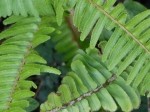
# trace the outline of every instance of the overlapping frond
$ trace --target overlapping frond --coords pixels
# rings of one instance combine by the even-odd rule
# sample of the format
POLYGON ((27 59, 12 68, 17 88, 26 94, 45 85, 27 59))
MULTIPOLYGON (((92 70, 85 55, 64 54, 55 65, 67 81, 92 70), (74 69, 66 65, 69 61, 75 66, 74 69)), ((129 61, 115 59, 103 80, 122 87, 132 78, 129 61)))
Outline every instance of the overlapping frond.
POLYGON ((4 21, 4 24, 12 24, 9 28, 0 33, 0 38, 3 42, 0 46, 0 111, 3 112, 25 112, 25 108, 29 106, 28 100, 27 98, 31 97, 35 94, 29 90, 32 86, 36 89, 36 85, 31 81, 25 80, 29 77, 33 75, 38 75, 42 72, 47 72, 56 74, 60 74, 59 70, 53 68, 46 65, 46 61, 41 57, 38 54, 34 49, 37 46, 43 42, 51 38, 47 35, 54 31, 54 28, 48 26, 49 23, 45 23, 44 19, 42 19, 34 17, 29 17, 25 18, 20 16, 12 16, 4 21))
POLYGON ((140 99, 138 93, 130 86, 126 84, 125 80, 121 77, 120 76, 116 77, 116 75, 108 71, 107 67, 106 69, 104 62, 103 64, 99 59, 97 62, 97 59, 100 58, 98 53, 93 54, 94 50, 90 51, 91 50, 87 50, 87 54, 82 51, 80 51, 78 55, 75 57, 73 63, 72 61, 71 67, 73 72, 70 72, 63 78, 61 86, 58 89, 57 93, 52 93, 48 96, 48 100, 43 104, 41 106, 41 112, 72 112, 84 112, 97 111, 101 109, 105 110, 106 111, 116 111, 119 104, 119 106, 124 111, 130 111, 135 108, 138 108, 140 101, 140 99), (93 58, 92 55, 95 57, 97 57, 97 58, 93 58))

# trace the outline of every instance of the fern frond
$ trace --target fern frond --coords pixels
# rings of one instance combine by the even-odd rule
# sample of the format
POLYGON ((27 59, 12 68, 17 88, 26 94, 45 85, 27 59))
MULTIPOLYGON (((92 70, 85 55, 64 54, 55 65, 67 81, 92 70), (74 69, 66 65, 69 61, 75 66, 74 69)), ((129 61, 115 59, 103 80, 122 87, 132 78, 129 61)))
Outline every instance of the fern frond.
MULTIPOLYGON (((75 25, 76 25, 82 33, 81 34, 81 40, 84 40, 91 30, 93 28, 92 34, 91 37, 90 45, 92 48, 95 47, 97 41, 104 27, 109 28, 107 29, 112 29, 116 27, 116 29, 120 29, 122 33, 122 34, 119 35, 126 35, 130 37, 143 48, 146 52, 150 53, 150 52, 137 38, 138 35, 134 35, 131 33, 134 27, 138 24, 148 16, 150 12, 148 11, 143 12, 139 17, 141 16, 141 18, 137 18, 137 16, 128 22, 126 24, 126 12, 122 4, 118 4, 117 6, 113 6, 116 1, 117 0, 105 1, 107 2, 98 1, 94 2, 93 0, 85 0, 78 2, 75 9, 74 20, 75 25), (90 16, 87 20, 88 15, 91 15, 91 18, 90 16), (84 17, 83 15, 84 13, 84 17), (143 15, 143 19, 142 17, 143 15), (94 25, 94 29, 93 27, 94 25), (131 24, 132 23, 134 24, 131 24)), ((148 23, 148 20, 147 21, 148 23)))
MULTIPOLYGON (((73 72, 68 73, 63 79, 61 85, 58 89, 57 93, 52 93, 48 96, 48 100, 43 104, 41 106, 41 112, 47 112, 45 111, 54 112, 64 111, 69 112, 84 112, 97 111, 101 109, 103 109, 106 111, 116 111, 117 109, 117 105, 119 105, 123 111, 130 111, 135 108, 139 108, 138 107, 140 103, 140 99, 138 94, 135 89, 125 83, 127 82, 122 78, 120 76, 116 77, 116 75, 108 71, 108 70, 105 66, 105 64, 97 60, 89 55, 89 53, 86 54, 82 51, 80 51, 78 55, 74 58, 74 60, 71 65, 73 72)), ((98 54, 96 55, 100 58, 98 54)))
POLYGON ((128 84, 134 83, 134 87, 137 87, 145 76, 150 74, 149 73, 150 67, 148 62, 150 61, 149 58, 150 51, 148 50, 150 49, 149 44, 150 46, 149 37, 149 31, 150 33, 149 27, 150 27, 148 23, 149 23, 150 19, 149 17, 150 13, 149 9, 148 11, 145 11, 136 16, 127 23, 126 28, 129 28, 131 33, 135 38, 132 40, 128 38, 130 36, 127 34, 123 34, 123 32, 121 30, 119 34, 116 28, 116 30, 106 45, 104 51, 103 58, 103 62, 106 62, 108 66, 108 69, 111 70, 117 66, 119 66, 119 67, 116 74, 119 75, 131 64, 133 65, 133 67, 132 71, 127 79, 128 84), (142 69, 145 69, 142 67, 146 67, 144 72, 142 69), (133 79, 138 80, 138 84, 135 80, 133 79), (122 61, 121 63, 119 62, 122 61))
POLYGON ((48 26, 49 23, 43 24, 44 23, 44 19, 33 17, 23 18, 25 17, 11 17, 5 20, 4 23, 7 24, 12 24, 9 28, 4 31, 0 33, 0 39, 4 39, 1 45, 0 46, 0 95, 0 111, 3 112, 25 112, 25 108, 29 106, 29 103, 27 98, 31 97, 35 94, 29 90, 32 86, 36 89, 36 85, 31 81, 27 81, 26 79, 31 76, 34 75, 38 75, 42 72, 47 72, 56 74, 60 74, 59 70, 53 68, 46 65, 46 61, 41 57, 38 54, 34 49, 37 46, 43 42, 48 40, 50 38, 48 34, 54 31, 54 28, 48 26), (42 40, 41 42, 41 38, 42 36, 42 40))
MULTIPOLYGON (((118 76, 120 76, 125 79, 127 84, 133 86, 131 87, 136 88, 141 95, 147 96, 150 91, 149 86, 150 86, 149 82, 147 78, 150 77, 149 70, 150 70, 149 67, 149 60, 145 60, 146 56, 145 58, 142 54, 137 60, 133 61, 133 63, 128 66, 120 75, 117 74, 119 70, 121 65, 126 63, 124 63, 122 60, 113 70, 110 71, 113 73, 117 75, 118 76), (142 91, 141 89, 142 87, 142 91)), ((98 61, 101 59, 97 56, 96 57, 97 51, 93 52, 93 50, 89 50, 88 52, 89 52, 91 57, 92 57, 98 61)), ((108 65, 110 64, 106 64, 107 69, 108 67, 108 65)))
POLYGON ((93 1, 89 0, 81 0, 83 1, 78 1, 76 6, 75 8, 74 19, 74 23, 78 28, 80 32, 81 30, 81 35, 80 39, 83 41, 91 31, 92 30, 91 38, 90 43, 90 47, 93 48, 94 48, 98 40, 100 35, 104 28, 106 28, 110 30, 116 27, 118 27, 118 23, 120 23, 124 24, 126 20, 127 15, 123 5, 121 4, 116 5, 118 6, 113 7, 113 6, 116 1, 117 0, 108 0, 105 2, 101 0, 97 0, 93 1))
MULTIPOLYGON (((107 29, 114 29, 112 28, 117 27, 116 29, 120 29, 123 34, 119 34, 121 35, 125 34, 126 35, 130 37, 138 44, 149 54, 150 52, 145 46, 142 42, 140 42, 137 38, 138 35, 134 35, 131 33, 134 27, 142 21, 149 15, 150 11, 148 10, 142 13, 140 14, 142 15, 137 16, 125 24, 126 16, 125 18, 126 12, 124 9, 123 5, 120 4, 114 7, 113 6, 116 0, 107 1, 103 3, 104 2, 100 1, 95 2, 92 0, 85 0, 78 2, 75 9, 74 20, 75 25, 76 25, 82 33, 81 36, 81 40, 84 40, 91 30, 94 25, 96 25, 95 26, 92 32, 91 41, 91 46, 92 48, 95 46, 98 39, 104 27, 104 26, 109 28, 107 29), (91 17, 87 18, 91 13, 91 17), (123 30, 124 32, 124 33, 122 32, 123 30), (84 13, 84 17, 83 15, 84 13), (141 18, 138 18, 139 17, 141 18), (96 36, 93 36, 94 35, 96 36)), ((146 30, 148 26, 145 26, 144 30, 146 30)), ((143 24, 147 22, 145 20, 145 22, 143 24)), ((134 30, 137 32, 139 31, 134 30)), ((118 30, 117 31, 118 35, 119 33, 118 34, 118 30)), ((148 20, 147 21, 148 23, 148 20)), ((142 27, 142 24, 141 25, 142 27)))
POLYGON ((27 17, 29 15, 34 16, 38 17, 36 16, 43 15, 47 15, 47 16, 52 14, 54 13, 52 8, 50 0, 42 0, 44 1, 38 0, 1 0, 0 3, 0 17, 5 17, 9 16, 14 15, 18 16, 19 15, 27 17), (42 8, 39 7, 43 6, 42 7, 42 8))

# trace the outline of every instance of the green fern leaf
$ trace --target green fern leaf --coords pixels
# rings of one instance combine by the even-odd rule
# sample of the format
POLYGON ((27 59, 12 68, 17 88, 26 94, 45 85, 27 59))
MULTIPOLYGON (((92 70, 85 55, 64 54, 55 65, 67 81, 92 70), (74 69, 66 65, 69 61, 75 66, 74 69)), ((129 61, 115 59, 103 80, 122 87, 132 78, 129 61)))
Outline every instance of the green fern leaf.
POLYGON ((5 17, 13 15, 18 16, 20 15, 26 17, 29 15, 37 17, 42 16, 46 16, 53 15, 54 13, 51 2, 51 0, 43 0, 45 1, 37 0, 1 0, 0 3, 0 17, 5 17), (42 7, 42 8, 39 7, 43 6, 42 7))
POLYGON ((68 73, 63 79, 61 85, 58 89, 57 93, 51 93, 49 96, 47 101, 41 105, 41 112, 45 112, 47 111, 52 112, 63 111, 70 112, 83 111, 81 112, 97 111, 101 109, 103 109, 107 111, 116 111, 117 109, 117 104, 121 107, 122 111, 130 111, 135 108, 139 108, 138 107, 140 103, 140 98, 135 89, 134 90, 131 86, 127 85, 125 80, 119 76, 117 77, 107 70, 104 63, 98 61, 82 51, 80 51, 78 55, 74 58, 74 60, 71 65, 73 72, 68 73))
POLYGON ((41 40, 37 35, 43 35, 43 37, 52 32, 54 30, 50 27, 46 27, 47 30, 43 32, 48 23, 43 24, 42 25, 40 21, 44 21, 44 19, 40 20, 40 18, 30 17, 32 18, 16 17, 11 17, 7 19, 6 18, 5 24, 14 24, 10 26, 11 27, 0 33, 0 39, 4 39, 4 40, 0 46, 0 59, 1 63, 0 68, 0 95, 1 93, 0 100, 1 98, 0 107, 0 111, 7 112, 11 112, 13 111, 18 112, 22 112, 26 111, 24 109, 29 106, 28 99, 28 98, 33 96, 35 94, 29 89, 32 87, 37 88, 35 84, 31 81, 27 81, 26 79, 31 76, 36 74, 38 75, 42 72, 47 72, 56 74, 60 74, 60 71, 54 68, 44 65, 47 62, 35 52, 33 48, 45 41, 47 40, 47 38, 42 41, 41 40), (17 18, 18 21, 14 21, 17 18), (20 21, 20 24, 17 22, 20 21))
POLYGON ((126 12, 122 4, 120 4, 115 7, 113 7, 113 3, 114 4, 116 0, 107 1, 105 2, 97 0, 93 1, 89 0, 81 0, 83 1, 78 1, 78 2, 75 8, 74 18, 74 22, 75 26, 77 26, 79 30, 80 31, 82 32, 81 35, 80 39, 83 41, 87 36, 90 32, 92 30, 90 45, 91 48, 94 48, 98 40, 101 33, 105 27, 110 30, 114 28, 115 27, 117 27, 114 21, 111 20, 114 19, 118 21, 116 22, 121 22, 123 25, 126 19, 126 12), (90 14, 90 18, 89 16, 90 14), (92 29, 93 27, 93 31, 92 29))

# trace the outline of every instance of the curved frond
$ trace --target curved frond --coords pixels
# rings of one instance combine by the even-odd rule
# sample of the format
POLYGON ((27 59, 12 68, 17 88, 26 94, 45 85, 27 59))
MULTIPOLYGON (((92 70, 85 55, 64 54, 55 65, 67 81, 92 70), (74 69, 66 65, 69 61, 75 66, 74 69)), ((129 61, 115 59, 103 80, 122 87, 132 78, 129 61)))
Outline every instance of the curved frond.
POLYGON ((35 94, 29 89, 32 87, 36 88, 36 85, 31 81, 25 80, 29 77, 33 75, 38 75, 42 72, 47 72, 56 74, 60 74, 59 70, 53 68, 46 65, 46 61, 41 57, 40 57, 36 51, 34 51, 34 48, 43 42, 48 40, 50 37, 47 35, 54 31, 54 28, 48 26, 49 23, 44 23, 44 19, 33 17, 23 18, 25 17, 11 17, 5 20, 4 23, 7 24, 12 24, 9 28, 0 33, 0 39, 4 39, 1 45, 0 46, 0 95, 0 111, 3 112, 13 112, 17 111, 21 112, 25 112, 25 108, 29 106, 29 103, 27 98, 31 97, 35 94), (42 42, 41 40, 42 37, 42 42))
MULTIPOLYGON (((120 76, 116 77, 116 75, 108 71, 104 63, 101 62, 96 60, 95 58, 91 57, 89 53, 86 54, 82 51, 80 51, 78 55, 74 58, 74 60, 71 65, 72 71, 73 72, 70 72, 63 78, 61 86, 58 89, 57 93, 52 93, 48 96, 48 100, 43 104, 41 106, 41 112, 48 112, 46 111, 53 112, 65 111, 68 112, 84 112, 97 111, 101 109, 105 110, 106 111, 116 111, 118 106, 121 107, 122 111, 130 111, 135 108, 139 108, 138 107, 140 103, 140 99, 138 94, 135 89, 125 83, 127 82, 122 78, 120 76)), ((96 56, 100 58, 98 54, 96 56)))

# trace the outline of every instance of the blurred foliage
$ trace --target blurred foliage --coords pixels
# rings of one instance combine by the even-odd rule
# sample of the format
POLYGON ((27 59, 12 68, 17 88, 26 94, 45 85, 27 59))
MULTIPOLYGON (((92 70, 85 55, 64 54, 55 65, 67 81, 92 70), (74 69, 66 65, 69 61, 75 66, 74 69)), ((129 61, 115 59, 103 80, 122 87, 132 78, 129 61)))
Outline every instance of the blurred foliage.
POLYGON ((143 11, 145 11, 147 8, 143 5, 140 3, 136 1, 129 0, 125 0, 124 4, 126 8, 130 15, 130 17, 132 17, 143 11))
POLYGON ((39 102, 32 98, 30 98, 28 99, 30 104, 29 107, 26 108, 26 110, 27 112, 31 112, 35 110, 39 105, 39 102))

